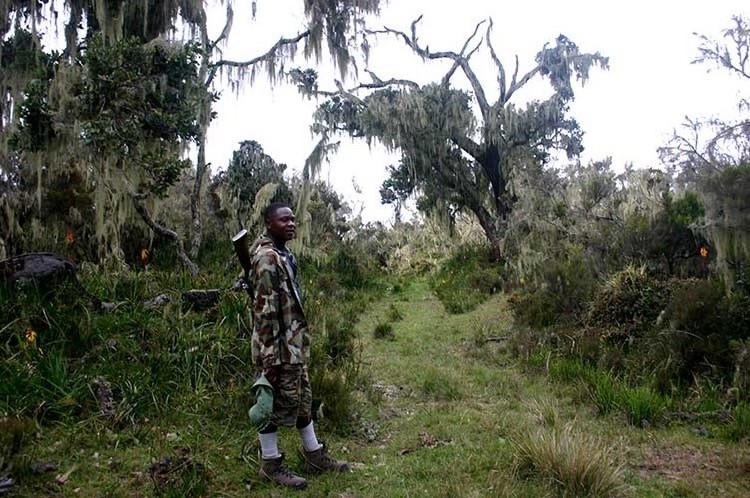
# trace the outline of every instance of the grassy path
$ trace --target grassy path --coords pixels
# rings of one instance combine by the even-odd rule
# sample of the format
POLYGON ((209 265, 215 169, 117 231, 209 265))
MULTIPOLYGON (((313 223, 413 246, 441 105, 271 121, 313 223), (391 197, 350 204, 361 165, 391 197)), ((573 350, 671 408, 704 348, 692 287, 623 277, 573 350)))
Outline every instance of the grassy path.
MULTIPOLYGON (((376 304, 360 322, 359 330, 364 346, 363 359, 380 391, 379 426, 374 447, 361 450, 365 464, 363 470, 369 477, 358 490, 357 496, 383 496, 383 490, 389 496, 461 497, 508 496, 543 496, 540 487, 517 484, 510 474, 511 462, 508 434, 524 418, 524 393, 539 391, 539 387, 499 361, 500 357, 488 349, 477 349, 473 342, 482 335, 503 336, 511 321, 500 298, 492 300, 470 314, 449 315, 423 283, 416 283, 401 297, 384 300, 376 304), (395 310, 403 316, 403 320, 393 322, 394 340, 373 339, 375 325, 386 321, 395 310)), ((497 343, 487 343, 491 349, 497 343)))
POLYGON ((324 489, 315 490, 314 481, 309 496, 374 497, 535 497, 559 495, 536 475, 523 479, 514 469, 515 440, 524 434, 543 433, 545 424, 568 428, 575 436, 568 451, 584 465, 598 458, 619 463, 626 496, 660 497, 665 496, 750 496, 750 452, 744 446, 726 446, 715 440, 698 437, 687 427, 648 430, 632 427, 615 417, 598 417, 578 389, 550 385, 544 377, 523 374, 505 351, 504 341, 483 341, 487 337, 503 338, 508 332, 512 322, 504 296, 495 296, 470 314, 448 315, 424 283, 418 282, 398 296, 389 297, 373 305, 358 325, 366 371, 371 372, 377 404, 368 418, 377 421, 371 429, 372 443, 350 445, 348 458, 357 463, 353 475, 325 481, 324 489), (373 332, 377 324, 392 322, 394 339, 375 339, 373 332), (402 315, 402 320, 392 321, 393 315, 402 315))

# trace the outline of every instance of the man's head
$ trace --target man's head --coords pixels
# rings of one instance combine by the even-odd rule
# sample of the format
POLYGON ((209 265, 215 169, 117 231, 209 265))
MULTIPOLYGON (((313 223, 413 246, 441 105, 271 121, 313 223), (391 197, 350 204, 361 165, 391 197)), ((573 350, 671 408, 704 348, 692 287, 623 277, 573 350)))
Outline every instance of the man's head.
POLYGON ((295 216, 291 208, 286 203, 272 203, 266 207, 264 213, 265 225, 268 233, 277 245, 284 246, 287 241, 293 239, 296 234, 295 216))

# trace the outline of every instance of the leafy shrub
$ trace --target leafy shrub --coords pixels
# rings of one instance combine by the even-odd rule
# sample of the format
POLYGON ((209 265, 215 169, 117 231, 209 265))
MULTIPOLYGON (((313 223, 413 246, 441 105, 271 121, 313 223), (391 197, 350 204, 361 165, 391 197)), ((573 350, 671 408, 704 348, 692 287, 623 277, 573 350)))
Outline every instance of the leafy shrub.
POLYGON ((557 322, 558 317, 555 304, 555 297, 553 293, 545 289, 537 289, 519 294, 509 301, 512 307, 513 315, 516 323, 535 328, 544 328, 552 326, 557 322))
POLYGON ((670 289, 667 283, 658 280, 650 276, 643 267, 628 266, 611 277, 597 290, 590 305, 586 321, 588 325, 599 327, 606 331, 606 337, 618 341, 633 337, 638 337, 655 324, 657 318, 668 302, 670 289))
POLYGON ((441 265, 440 269, 430 278, 430 286, 449 313, 459 314, 471 311, 484 302, 492 294, 499 291, 502 287, 501 268, 499 264, 491 259, 489 249, 482 247, 469 247, 459 251, 441 265))
POLYGON ((316 420, 324 424, 326 428, 340 434, 346 434, 350 429, 354 416, 355 403, 352 385, 356 378, 356 371, 350 363, 351 371, 344 371, 340 369, 318 368, 312 370, 310 380, 314 397, 313 404, 313 412, 317 415, 316 420), (318 418, 322 414, 322 419, 318 418))

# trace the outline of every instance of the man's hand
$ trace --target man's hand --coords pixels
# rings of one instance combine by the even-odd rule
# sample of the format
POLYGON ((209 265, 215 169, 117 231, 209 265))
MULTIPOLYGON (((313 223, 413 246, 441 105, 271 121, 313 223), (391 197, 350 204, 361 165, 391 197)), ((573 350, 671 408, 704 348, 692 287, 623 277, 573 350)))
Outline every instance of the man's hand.
POLYGON ((277 365, 273 365, 266 368, 262 371, 268 381, 272 386, 276 390, 279 384, 281 366, 277 365))

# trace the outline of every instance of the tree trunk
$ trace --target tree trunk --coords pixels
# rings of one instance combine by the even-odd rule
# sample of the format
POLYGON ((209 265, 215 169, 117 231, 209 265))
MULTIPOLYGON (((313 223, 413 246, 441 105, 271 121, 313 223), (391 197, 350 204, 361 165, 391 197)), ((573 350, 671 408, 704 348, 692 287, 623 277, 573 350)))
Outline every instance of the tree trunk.
POLYGON ((471 209, 477 217, 478 221, 491 245, 491 254, 492 260, 498 262, 503 260, 502 253, 503 241, 507 227, 507 222, 494 216, 481 206, 475 206, 471 209))
POLYGON ((182 241, 176 232, 166 227, 155 222, 148 211, 145 205, 146 194, 139 193, 133 195, 133 199, 136 210, 148 226, 158 234, 172 240, 174 243, 179 261, 187 268, 193 277, 197 276, 199 272, 199 268, 190 258, 185 252, 182 241))
POLYGON ((205 146, 206 128, 201 122, 201 135, 198 140, 198 151, 195 175, 193 190, 191 196, 191 202, 192 230, 190 256, 194 259, 198 257, 202 240, 201 195, 203 180, 207 168, 205 161, 205 146))

